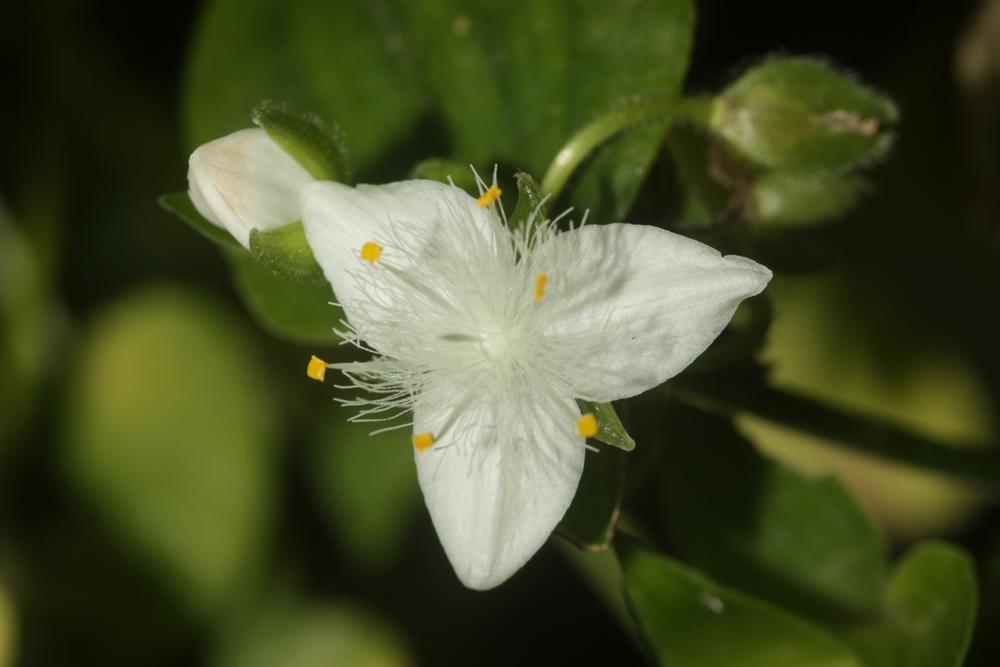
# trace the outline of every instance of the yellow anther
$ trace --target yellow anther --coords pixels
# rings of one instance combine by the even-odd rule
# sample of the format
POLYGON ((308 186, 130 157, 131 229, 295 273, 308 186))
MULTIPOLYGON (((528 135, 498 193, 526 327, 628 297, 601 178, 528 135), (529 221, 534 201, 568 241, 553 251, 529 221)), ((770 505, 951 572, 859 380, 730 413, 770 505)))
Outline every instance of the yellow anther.
POLYGON ((595 436, 598 431, 598 422, 596 416, 592 413, 584 413, 577 421, 577 430, 579 437, 588 438, 595 436))
POLYGON ((545 295, 545 289, 548 278, 548 274, 545 272, 541 272, 536 275, 535 281, 534 298, 537 302, 543 299, 545 295))
POLYGON ((480 208, 484 208, 494 203, 502 194, 502 190, 496 186, 491 186, 477 199, 477 203, 480 208))
POLYGON ((422 452, 430 448, 434 442, 434 437, 432 433, 428 432, 423 432, 412 436, 413 445, 415 449, 422 452))
POLYGON ((360 256, 362 260, 373 263, 379 259, 382 252, 382 246, 375 242, 369 241, 364 244, 361 249, 360 256))
POLYGON ((327 368, 327 362, 313 354, 309 360, 306 371, 308 377, 317 381, 322 382, 324 381, 327 368))

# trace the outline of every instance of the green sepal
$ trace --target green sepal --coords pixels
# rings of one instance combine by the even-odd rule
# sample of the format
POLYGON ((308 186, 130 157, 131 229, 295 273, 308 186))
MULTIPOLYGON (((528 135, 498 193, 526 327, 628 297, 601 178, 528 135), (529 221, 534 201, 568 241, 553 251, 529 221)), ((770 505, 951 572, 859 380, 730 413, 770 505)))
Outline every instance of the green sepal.
POLYGON ((252 112, 252 119, 255 125, 259 126, 316 179, 343 182, 349 182, 350 172, 346 148, 338 128, 327 126, 317 114, 298 112, 286 104, 265 100, 257 105, 252 112))
POLYGON ((410 174, 410 178, 431 180, 446 183, 452 183, 472 196, 478 196, 478 188, 473 171, 468 164, 463 164, 458 161, 444 158, 431 158, 422 161, 413 167, 410 174))
POLYGON ((751 160, 772 168, 809 169, 843 169, 883 155, 892 143, 891 127, 898 119, 898 112, 892 101, 817 60, 799 57, 770 59, 751 69, 727 88, 716 98, 710 121, 710 127, 751 160))
POLYGON ((162 209, 174 215, 187 224, 202 236, 221 246, 231 248, 240 248, 239 243, 230 235, 228 231, 204 218, 197 210, 186 192, 179 192, 160 196, 157 202, 162 209))
POLYGON ((508 220, 508 226, 512 231, 528 223, 534 213, 537 219, 545 220, 547 213, 541 188, 531 175, 524 172, 519 172, 515 174, 518 191, 518 199, 514 211, 508 220))
POLYGON ((750 189, 746 214, 751 221, 776 226, 797 226, 824 222, 842 215, 857 203, 864 190, 864 182, 859 178, 826 171, 794 172, 773 171, 764 174, 757 178, 750 189))
POLYGON ((259 263, 265 266, 274 274, 301 283, 320 283, 325 281, 322 269, 316 261, 306 239, 303 224, 299 221, 267 231, 252 229, 249 236, 251 256, 259 263))
POLYGON ((626 451, 632 451, 635 447, 635 441, 627 432, 611 403, 598 403, 577 399, 581 412, 594 414, 598 423, 598 432, 593 438, 610 446, 626 451))

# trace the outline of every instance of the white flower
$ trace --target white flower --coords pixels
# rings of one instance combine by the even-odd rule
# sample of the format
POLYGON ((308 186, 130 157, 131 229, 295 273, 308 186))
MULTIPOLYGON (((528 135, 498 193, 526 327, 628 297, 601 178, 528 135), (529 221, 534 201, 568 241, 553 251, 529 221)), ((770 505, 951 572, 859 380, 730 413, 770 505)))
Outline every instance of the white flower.
POLYGON ((299 193, 302 186, 315 179, 261 128, 240 130, 198 147, 190 156, 188 176, 190 198, 201 215, 215 224, 226 229, 240 244, 249 249, 249 231, 254 228, 264 231, 300 220, 299 193))
POLYGON ((636 395, 662 383, 689 365, 724 328, 740 301, 761 291, 772 275, 768 269, 746 258, 722 255, 704 244, 654 227, 625 224, 586 225, 558 234, 555 222, 535 219, 512 233, 497 212, 495 184, 478 201, 456 187, 429 181, 413 180, 378 186, 314 182, 302 188, 301 207, 308 241, 348 318, 343 336, 378 356, 369 362, 335 364, 364 395, 344 403, 362 408, 356 419, 387 420, 412 410, 413 443, 420 486, 439 537, 459 578, 469 588, 488 589, 506 580, 540 548, 569 507, 583 468, 587 435, 594 435, 594 417, 580 414, 575 398, 604 402, 636 395))

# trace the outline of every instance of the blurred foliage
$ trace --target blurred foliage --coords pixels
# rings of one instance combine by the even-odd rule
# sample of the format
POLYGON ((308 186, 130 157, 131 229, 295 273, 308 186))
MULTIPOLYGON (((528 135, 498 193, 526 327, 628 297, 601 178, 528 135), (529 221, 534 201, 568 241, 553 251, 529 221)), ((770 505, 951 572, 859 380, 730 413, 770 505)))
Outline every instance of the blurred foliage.
POLYGON ((30 415, 33 397, 39 389, 42 376, 52 362, 46 352, 59 341, 61 326, 60 313, 51 296, 49 284, 42 272, 36 253, 14 224, 0 200, 0 459, 7 443, 30 415))
POLYGON ((348 422, 344 410, 330 406, 328 415, 321 419, 310 443, 309 481, 318 502, 337 538, 359 569, 368 572, 384 570, 399 556, 408 534, 413 517, 420 507, 420 495, 413 469, 412 454, 409 448, 400 447, 400 431, 396 430, 376 435, 369 435, 378 424, 348 422))
POLYGON ((275 417, 267 401, 251 349, 239 326, 227 320, 215 305, 179 291, 150 289, 131 295, 98 317, 79 355, 79 366, 68 398, 69 412, 64 420, 67 472, 125 536, 142 549, 199 613, 215 612, 248 586, 248 577, 259 576, 259 557, 270 529, 274 490, 275 417))
POLYGON ((274 665, 293 665, 297 667, 327 667, 335 665, 349 665, 357 667, 409 667, 413 663, 397 634, 382 622, 355 608, 330 606, 306 608, 297 608, 282 601, 277 601, 261 612, 258 617, 247 621, 225 638, 215 658, 209 663, 214 667, 270 667, 274 665))
MULTIPOLYGON (((779 385, 805 392, 835 405, 883 416, 956 445, 978 446, 995 438, 994 416, 987 394, 972 369, 955 352, 905 334, 902 326, 881 322, 877 328, 864 318, 872 306, 842 276, 828 274, 775 280, 770 289, 777 315, 763 355, 773 365, 772 380, 779 385)), ((830 439, 806 437, 775 424, 743 416, 738 423, 764 451, 812 473, 837 472, 892 536, 902 539, 913 539, 959 528, 983 500, 976 490, 945 478, 880 461, 830 445, 830 439)))
POLYGON ((1000 255, 1000 67, 998 2, 818 6, 678 0, 467 2, 213 0, 161 9, 149 31, 148 8, 62 0, 45 6, 7 3, 0 11, 7 147, 0 174, 0 460, 0 664, 208 665, 619 664, 917 667, 996 665, 1000 550, 998 427, 1000 255), (154 205, 158 195, 183 189, 184 157, 196 145, 254 123, 265 128, 318 176, 368 183, 419 175, 473 189, 467 164, 487 174, 497 162, 508 201, 537 201, 543 194, 522 171, 556 187, 552 210, 588 209, 592 224, 624 219, 676 229, 776 269, 767 298, 749 302, 703 359, 662 390, 618 404, 613 439, 634 452, 604 447, 589 456, 579 494, 557 533, 576 546, 541 552, 512 580, 489 594, 467 592, 455 581, 420 502, 407 438, 351 422, 302 371, 314 344, 329 359, 348 356, 331 331, 342 315, 294 225, 255 237, 248 253, 199 216, 183 193, 162 198, 162 205, 223 246, 209 244, 154 205), (564 173, 555 157, 568 145, 578 151, 564 173))

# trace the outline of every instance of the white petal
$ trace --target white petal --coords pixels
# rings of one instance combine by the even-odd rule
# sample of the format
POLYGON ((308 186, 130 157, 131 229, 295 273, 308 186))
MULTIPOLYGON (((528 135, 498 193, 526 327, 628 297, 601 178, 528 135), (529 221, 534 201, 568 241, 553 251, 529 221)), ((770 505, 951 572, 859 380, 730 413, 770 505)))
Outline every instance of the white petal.
POLYGON ((744 257, 726 256, 700 242, 651 226, 621 224, 586 226, 557 236, 537 252, 538 269, 550 271, 545 300, 539 304, 546 339, 558 357, 555 364, 580 399, 607 401, 633 396, 656 386, 680 372, 699 356, 726 326, 741 301, 762 291, 772 276, 770 270, 744 257))
POLYGON ((260 128, 238 131, 200 146, 190 155, 188 176, 189 194, 197 210, 207 219, 224 228, 245 247, 249 247, 250 229, 268 230, 299 220, 299 189, 315 179, 260 128))
POLYGON ((499 398, 486 391, 476 396, 451 396, 444 392, 421 396, 414 411, 414 433, 437 433, 447 424, 443 434, 429 451, 415 451, 420 486, 440 540, 457 576, 467 587, 480 590, 490 589, 508 579, 543 545, 568 508, 578 485, 584 464, 584 441, 575 434, 576 421, 580 414, 575 402, 538 395, 499 398))
MULTIPOLYGON (((411 256, 418 253, 418 246, 432 234, 438 225, 461 225, 478 224, 484 227, 492 213, 491 209, 479 207, 475 199, 457 187, 434 181, 417 179, 381 185, 360 185, 353 187, 333 182, 315 182, 301 190, 301 207, 306 236, 315 257, 351 322, 358 326, 363 324, 367 310, 364 303, 371 298, 360 286, 358 275, 364 264, 359 251, 366 242, 375 242, 386 246, 387 240, 402 237, 410 246, 411 256)), ((383 258, 399 262, 399 257, 393 257, 393 248, 385 248, 383 258)))

